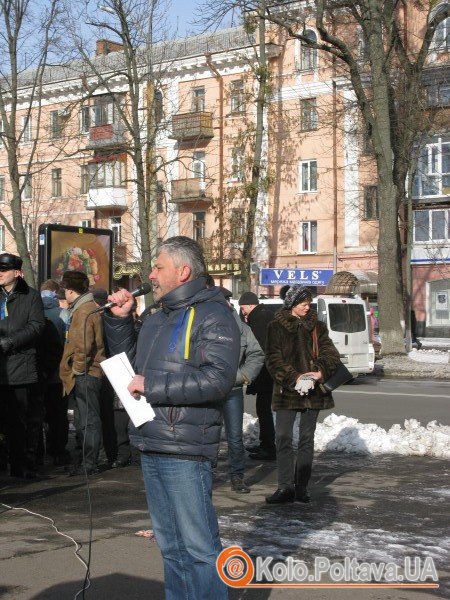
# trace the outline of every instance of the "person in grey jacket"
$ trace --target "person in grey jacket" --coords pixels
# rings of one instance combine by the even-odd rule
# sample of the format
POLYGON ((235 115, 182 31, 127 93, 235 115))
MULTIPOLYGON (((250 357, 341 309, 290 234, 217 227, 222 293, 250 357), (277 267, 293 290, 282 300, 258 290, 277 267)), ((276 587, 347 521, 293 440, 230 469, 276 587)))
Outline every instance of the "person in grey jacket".
MULTIPOLYGON (((230 303, 230 306, 239 328, 241 342, 238 368, 235 385, 225 401, 224 406, 224 418, 228 448, 229 470, 232 490, 237 493, 249 493, 250 489, 244 481, 245 451, 242 434, 243 424, 243 385, 249 385, 258 375, 264 363, 265 356, 257 340, 249 326, 242 321, 230 303)), ((228 302, 233 293, 223 287, 219 287, 228 302)))
POLYGON ((141 452, 141 464, 153 529, 163 558, 167 600, 220 600, 228 598, 227 589, 218 574, 215 563, 221 549, 217 518, 212 503, 212 465, 216 460, 221 431, 223 402, 235 383, 239 357, 240 337, 236 321, 220 290, 206 288, 206 267, 200 246, 190 238, 178 236, 167 240, 160 245, 154 268, 148 277, 153 284, 153 301, 160 302, 162 309, 146 317, 137 337, 131 312, 134 300, 128 290, 120 290, 108 297, 115 305, 104 317, 105 332, 112 355, 125 351, 134 365, 135 375, 128 387, 131 394, 144 397, 153 406, 155 418, 138 428, 130 427, 130 440, 141 452))

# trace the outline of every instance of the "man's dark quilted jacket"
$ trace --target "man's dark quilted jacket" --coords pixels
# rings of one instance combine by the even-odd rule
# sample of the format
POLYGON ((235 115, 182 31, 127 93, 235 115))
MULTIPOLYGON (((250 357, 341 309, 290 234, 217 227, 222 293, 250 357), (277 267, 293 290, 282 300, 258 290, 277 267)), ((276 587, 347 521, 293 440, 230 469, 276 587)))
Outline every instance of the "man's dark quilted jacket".
POLYGON ((137 339, 132 317, 118 318, 110 314, 104 316, 105 331, 111 355, 126 352, 137 374, 145 376, 145 398, 151 403, 156 415, 154 420, 137 428, 130 426, 130 441, 142 451, 204 458, 214 461, 217 453, 222 421, 221 405, 235 383, 240 351, 240 334, 234 318, 219 288, 206 289, 204 278, 199 278, 175 289, 162 298, 162 309, 145 319, 137 339))

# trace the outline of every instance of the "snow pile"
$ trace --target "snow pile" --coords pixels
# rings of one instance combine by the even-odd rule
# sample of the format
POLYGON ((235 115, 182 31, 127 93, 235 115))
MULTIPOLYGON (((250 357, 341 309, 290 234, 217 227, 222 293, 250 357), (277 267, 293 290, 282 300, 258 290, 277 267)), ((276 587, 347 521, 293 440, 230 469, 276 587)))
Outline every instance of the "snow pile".
POLYGON ((449 363, 449 352, 436 349, 412 349, 412 351, 408 353, 408 357, 412 360, 416 362, 434 363, 443 364, 449 363))
MULTIPOLYGON (((398 454, 408 456, 416 455, 450 459, 450 427, 441 425, 434 421, 430 422, 425 428, 415 419, 405 420, 403 429, 399 424, 395 424, 388 431, 375 424, 363 424, 356 419, 332 413, 317 425, 315 437, 315 451, 334 451, 363 454, 398 454)), ((250 445, 257 442, 259 434, 258 420, 244 412, 244 445, 250 445)), ((298 443, 298 423, 294 427, 294 445, 298 443)))

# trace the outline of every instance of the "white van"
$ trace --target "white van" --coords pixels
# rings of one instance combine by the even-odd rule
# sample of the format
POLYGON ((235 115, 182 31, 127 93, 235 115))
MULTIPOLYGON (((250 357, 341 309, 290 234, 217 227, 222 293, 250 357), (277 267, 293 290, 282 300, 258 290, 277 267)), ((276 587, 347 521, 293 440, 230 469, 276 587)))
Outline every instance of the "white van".
POLYGON ((373 346, 370 342, 370 335, 366 303, 360 298, 356 296, 321 295, 316 298, 318 318, 328 326, 329 334, 340 354, 342 362, 346 365, 350 372, 355 375, 369 373, 374 370, 375 355, 373 346))
MULTIPOLYGON (((360 298, 355 296, 319 295, 312 303, 312 309, 317 311, 319 320, 323 321, 327 326, 330 337, 338 350, 342 361, 353 375, 372 373, 374 368, 375 354, 373 346, 370 342, 366 303, 360 298)), ((282 307, 283 302, 279 299, 259 299, 260 304, 264 304, 274 312, 282 307)), ((240 309, 237 300, 230 299, 238 314, 240 309)))

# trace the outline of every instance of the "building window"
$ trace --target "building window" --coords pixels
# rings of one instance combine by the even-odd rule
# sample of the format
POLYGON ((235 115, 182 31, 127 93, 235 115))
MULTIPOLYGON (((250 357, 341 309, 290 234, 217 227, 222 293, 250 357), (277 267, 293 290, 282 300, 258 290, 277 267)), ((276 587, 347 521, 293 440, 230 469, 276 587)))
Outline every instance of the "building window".
POLYGON ((414 242, 446 242, 450 241, 450 209, 442 210, 438 209, 432 210, 420 210, 414 211, 414 242))
POLYGON ((416 172, 413 183, 413 196, 416 198, 450 195, 450 137, 434 137, 432 142, 426 145, 419 156, 416 172))
POLYGON ((205 239, 205 217, 206 213, 204 211, 200 212, 193 212, 193 238, 197 241, 205 239))
POLYGON ((205 87, 197 87, 192 90, 192 112, 201 112, 205 111, 205 87))
POLYGON ((56 169, 52 169, 52 197, 61 197, 62 195, 62 171, 61 167, 56 169))
POLYGON ((435 83, 427 87, 427 100, 428 106, 439 107, 446 107, 450 106, 450 83, 445 81, 446 82, 435 83))
POLYGON ((445 52, 450 50, 450 17, 440 22, 435 31, 432 44, 432 48, 435 50, 445 52))
POLYGON ((231 179, 240 182, 244 181, 245 172, 244 165, 244 153, 241 147, 234 147, 231 151, 231 179))
POLYGON ((371 220, 378 219, 379 217, 378 187, 379 186, 373 185, 369 186, 364 186, 364 219, 371 220))
POLYGON ((84 228, 90 228, 91 226, 91 220, 82 220, 81 223, 81 227, 84 228))
POLYGON ((5 201, 6 196, 5 185, 5 181, 6 181, 4 176, 1 176, 0 179, 0 203, 6 202, 5 201))
POLYGON ((237 80, 232 82, 231 81, 230 100, 230 108, 232 113, 236 113, 245 112, 244 84, 242 80, 237 80))
POLYGON ((3 139, 4 135, 4 125, 3 120, 0 119, 0 147, 2 147, 4 143, 3 139))
POLYGON ((22 117, 22 141, 24 142, 28 142, 32 141, 32 123, 31 116, 25 116, 27 117, 22 117))
POLYGON ((242 208, 234 208, 231 210, 230 225, 230 243, 242 243, 244 240, 246 230, 245 219, 245 210, 242 208))
POLYGON ((95 97, 94 103, 91 107, 90 121, 89 126, 100 126, 117 123, 120 117, 118 109, 114 100, 110 95, 95 97))
POLYGON ((313 253, 317 252, 317 221, 306 221, 300 223, 300 234, 299 253, 313 253))
POLYGON ((110 227, 112 231, 113 235, 112 236, 112 240, 114 245, 121 244, 122 240, 122 230, 121 217, 119 216, 115 216, 110 218, 110 227))
POLYGON ((126 166, 124 161, 105 161, 103 162, 93 163, 81 166, 81 193, 83 194, 88 193, 89 189, 95 189, 109 187, 125 187, 125 183, 126 175, 125 176, 126 166))
POLYGON ((87 106, 82 106, 80 112, 80 132, 83 133, 88 133, 90 128, 90 125, 91 107, 86 105, 87 106))
POLYGON ((206 169, 205 160, 205 152, 201 151, 196 151, 193 155, 193 159, 191 168, 192 172, 192 177, 197 178, 204 182, 205 178, 206 169))
POLYGON ((6 229, 5 225, 0 225, 0 251, 4 251, 5 249, 5 243, 6 229))
POLYGON ((61 116, 60 111, 56 110, 50 112, 50 135, 51 139, 56 139, 61 137, 62 133, 63 125, 61 116))
MULTIPOLYGON (((317 68, 317 49, 313 48, 309 46, 305 43, 301 43, 300 58, 300 68, 302 71, 309 70, 307 71, 313 70, 317 68)), ((317 42, 317 36, 314 31, 309 29, 304 32, 304 37, 312 42, 317 42)))
POLYGON ((30 174, 24 178, 23 190, 22 194, 24 199, 28 200, 32 198, 33 193, 32 186, 32 175, 30 174))
POLYGON ((300 101, 300 110, 301 130, 304 131, 316 130, 318 127, 318 122, 317 103, 316 98, 307 98, 300 101))
POLYGON ((33 244, 33 227, 31 223, 27 223, 25 226, 25 232, 26 242, 27 248, 29 252, 32 250, 33 244))
POLYGON ((317 160, 308 160, 306 161, 301 161, 299 165, 299 192, 313 192, 317 191, 317 160))

